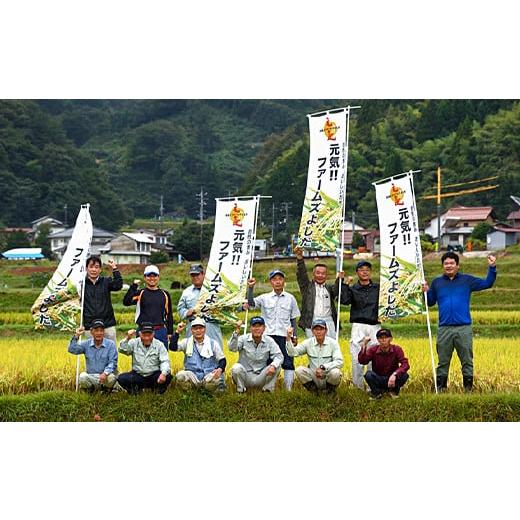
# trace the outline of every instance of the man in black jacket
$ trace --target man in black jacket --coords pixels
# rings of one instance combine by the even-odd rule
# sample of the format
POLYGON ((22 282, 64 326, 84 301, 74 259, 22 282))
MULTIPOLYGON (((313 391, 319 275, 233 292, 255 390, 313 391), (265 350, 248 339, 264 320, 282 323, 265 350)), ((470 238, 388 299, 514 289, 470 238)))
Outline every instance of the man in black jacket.
MULTIPOLYGON (((343 279, 344 273, 337 273, 337 277, 334 284, 327 284, 327 266, 324 264, 316 264, 313 269, 313 279, 310 281, 306 268, 302 248, 296 247, 293 249, 297 259, 297 279, 302 299, 302 305, 301 316, 299 323, 300 328, 304 329, 308 338, 313 337, 311 326, 314 319, 323 319, 327 324, 327 335, 336 339, 337 310, 334 301, 338 299, 340 279, 343 279)), ((347 290, 347 286, 343 282, 342 289, 342 293, 347 290)))
POLYGON ((354 385, 361 389, 365 389, 364 382, 364 366, 359 363, 358 357, 364 338, 368 336, 373 343, 377 343, 376 334, 381 327, 378 316, 379 300, 379 284, 371 281, 372 267, 371 263, 365 260, 361 260, 356 265, 356 273, 358 277, 358 282, 351 286, 353 278, 348 276, 348 284, 345 291, 342 290, 341 304, 350 305, 350 321, 352 324, 350 348, 352 363, 352 376, 354 385))
POLYGON ((111 300, 111 292, 121 290, 123 285, 123 280, 115 262, 112 260, 108 260, 108 264, 112 270, 112 277, 100 276, 102 265, 101 259, 97 256, 90 256, 86 262, 86 267, 87 275, 85 279, 83 314, 83 325, 86 329, 90 329, 92 322, 96 319, 103 320, 105 327, 104 334, 106 338, 112 340, 116 345, 116 322, 111 300))
POLYGON ((145 288, 138 288, 140 280, 135 280, 128 290, 123 300, 123 304, 126 306, 136 305, 136 324, 141 325, 144 323, 152 323, 154 331, 154 337, 163 342, 167 350, 169 342, 173 333, 173 323, 171 298, 169 293, 159 287, 159 281, 160 277, 158 267, 154 265, 149 265, 145 267, 144 274, 145 288))

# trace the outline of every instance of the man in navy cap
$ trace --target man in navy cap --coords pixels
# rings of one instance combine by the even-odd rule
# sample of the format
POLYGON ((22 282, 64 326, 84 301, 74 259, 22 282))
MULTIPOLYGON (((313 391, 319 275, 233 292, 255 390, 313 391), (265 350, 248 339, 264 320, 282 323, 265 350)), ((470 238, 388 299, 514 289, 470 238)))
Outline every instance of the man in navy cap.
POLYGON ((343 358, 339 344, 335 339, 327 336, 327 322, 323 319, 315 319, 311 326, 313 334, 313 338, 308 338, 300 345, 294 346, 292 340, 292 331, 290 327, 287 331, 287 350, 290 356, 298 356, 307 354, 309 362, 307 367, 299 366, 296 370, 296 376, 306 389, 314 393, 324 390, 328 393, 335 392, 341 380, 342 375, 340 369, 343 365, 343 358))
POLYGON ((350 321, 352 325, 350 346, 350 350, 352 362, 352 377, 354 385, 360 389, 364 389, 364 366, 359 363, 358 356, 361 349, 361 343, 365 337, 370 337, 372 341, 376 341, 376 333, 380 328, 378 313, 379 305, 379 284, 372 281, 371 277, 372 271, 372 267, 371 263, 365 260, 361 260, 356 265, 356 273, 359 281, 352 286, 353 278, 349 276, 347 282, 346 290, 342 292, 341 304, 350 305, 350 321))
POLYGON ((392 343, 392 334, 390 330, 386 328, 382 328, 376 334, 377 344, 368 348, 371 338, 367 336, 363 339, 361 350, 358 357, 360 363, 364 365, 371 363, 373 368, 367 371, 364 377, 371 390, 371 399, 380 399, 384 393, 389 393, 391 397, 398 398, 400 390, 409 378, 408 372, 409 368, 408 360, 400 346, 392 343))
POLYGON ((286 346, 286 331, 290 326, 293 332, 293 341, 297 342, 296 335, 296 319, 300 316, 300 312, 296 300, 293 295, 285 291, 285 273, 279 269, 275 269, 268 274, 273 291, 254 297, 253 293, 256 282, 255 278, 248 279, 248 291, 247 295, 249 308, 260 308, 261 314, 265 321, 266 330, 266 334, 272 338, 278 345, 284 357, 282 367, 284 370, 284 385, 287 390, 291 390, 294 380, 294 362, 292 357, 287 353, 286 346))
POLYGON ((116 347, 114 342, 104 336, 105 330, 105 325, 103 321, 99 319, 95 319, 91 321, 90 328, 91 338, 78 343, 79 338, 85 329, 82 326, 75 330, 75 334, 71 340, 67 351, 77 355, 84 354, 86 362, 86 371, 79 374, 79 387, 90 392, 100 388, 104 391, 111 391, 114 387, 116 383, 116 376, 118 356, 116 347))
POLYGON ((239 358, 237 363, 233 365, 231 372, 232 378, 237 388, 237 392, 244 393, 249 388, 260 388, 266 392, 274 392, 276 380, 284 358, 280 349, 274 340, 265 334, 266 328, 264 318, 257 316, 250 319, 250 333, 239 336, 242 322, 238 321, 236 329, 228 343, 229 350, 233 352, 239 352, 239 358))

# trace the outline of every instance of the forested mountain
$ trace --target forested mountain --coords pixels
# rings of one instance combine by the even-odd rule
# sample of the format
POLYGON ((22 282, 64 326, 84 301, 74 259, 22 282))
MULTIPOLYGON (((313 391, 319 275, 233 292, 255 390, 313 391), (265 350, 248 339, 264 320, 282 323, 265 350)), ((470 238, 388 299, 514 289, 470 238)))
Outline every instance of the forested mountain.
MULTIPOLYGON (((70 221, 81 202, 90 201, 95 224, 110 230, 131 223, 134 217, 152 217, 158 213, 161 193, 164 197, 165 212, 196 217, 198 213, 196 194, 202 186, 208 194, 207 215, 213 214, 213 198, 238 193, 272 195, 277 212, 288 203, 289 231, 294 231, 300 217, 307 171, 308 139, 306 113, 349 103, 363 105, 351 122, 347 200, 348 210, 355 210, 363 223, 376 223, 375 202, 371 181, 409 169, 423 169, 416 177, 417 196, 432 192, 437 164, 442 165, 444 183, 463 182, 499 174, 500 187, 492 191, 446 200, 446 204, 493 204, 502 218, 511 208, 509 194, 520 194, 520 104, 509 100, 104 100, 50 100, 30 101, 0 100, 0 183, 1 187, 0 222, 5 225, 23 225, 46 213, 63 219, 63 207, 67 203, 70 221)), ((423 220, 434 212, 434 202, 420 201, 419 214, 423 220)), ((264 219, 269 208, 270 202, 264 206, 264 219)))

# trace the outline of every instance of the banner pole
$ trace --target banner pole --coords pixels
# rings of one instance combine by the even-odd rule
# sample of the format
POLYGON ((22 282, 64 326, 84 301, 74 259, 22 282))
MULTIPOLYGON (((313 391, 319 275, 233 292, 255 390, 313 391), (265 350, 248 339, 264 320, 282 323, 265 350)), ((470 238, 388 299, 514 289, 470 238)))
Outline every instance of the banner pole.
MULTIPOLYGON (((83 326, 84 302, 85 280, 84 276, 82 280, 81 294, 81 298, 80 303, 81 303, 80 312, 80 326, 83 326)), ((79 390, 79 384, 80 362, 80 357, 78 354, 77 358, 76 369, 76 374, 75 389, 77 393, 79 390)), ((90 204, 86 204, 87 212, 87 216, 89 213, 89 208, 90 204)), ((78 341, 81 341, 83 334, 82 332, 78 341)), ((88 245, 88 250, 90 250, 91 240, 88 245)), ((86 271, 86 262, 83 267, 86 271)), ((86 277, 86 272, 85 274, 86 277)))
MULTIPOLYGON (((346 205, 346 193, 347 181, 348 161, 349 139, 349 134, 350 112, 351 107, 349 106, 347 110, 346 146, 345 151, 345 179, 342 209, 342 219, 340 228, 341 236, 341 248, 340 252, 339 265, 338 264, 338 251, 336 251, 336 268, 341 272, 343 271, 344 251, 344 232, 343 228, 345 219, 346 205)), ((336 330, 336 341, 339 341, 339 331, 341 307, 341 296, 343 280, 341 278, 339 282, 337 311, 336 330)))
MULTIPOLYGON (((428 333, 431 358, 433 379, 434 383, 435 393, 438 394, 438 390, 437 383, 435 366, 433 350, 433 344, 429 311, 426 292, 423 292, 423 294, 426 312, 427 326, 428 333)), ((413 197, 414 205, 414 212, 417 221, 418 219, 416 201, 413 179, 413 173, 417 173, 422 170, 413 171, 411 169, 408 173, 410 180, 410 184, 413 197)), ((423 285, 425 282, 424 268, 422 258, 422 249, 421 251, 420 262, 420 266, 423 285)))

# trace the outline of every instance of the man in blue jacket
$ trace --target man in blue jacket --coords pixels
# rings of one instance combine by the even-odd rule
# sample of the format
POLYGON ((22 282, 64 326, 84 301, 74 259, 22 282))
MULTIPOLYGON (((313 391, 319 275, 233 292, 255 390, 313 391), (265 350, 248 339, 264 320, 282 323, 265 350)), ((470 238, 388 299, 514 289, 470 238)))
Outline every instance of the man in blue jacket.
POLYGON ((444 273, 433 280, 431 287, 425 282, 422 289, 427 292, 428 307, 438 304, 439 309, 439 324, 437 336, 437 351, 438 355, 437 378, 437 386, 439 391, 444 391, 447 387, 449 368, 454 348, 461 363, 463 379, 463 384, 465 391, 471 391, 473 386, 473 356, 472 341, 473 337, 470 312, 471 292, 484 290, 493 286, 496 278, 496 258, 490 254, 487 259, 489 264, 487 277, 483 279, 459 272, 459 256, 453 252, 446 252, 441 259, 444 273))

